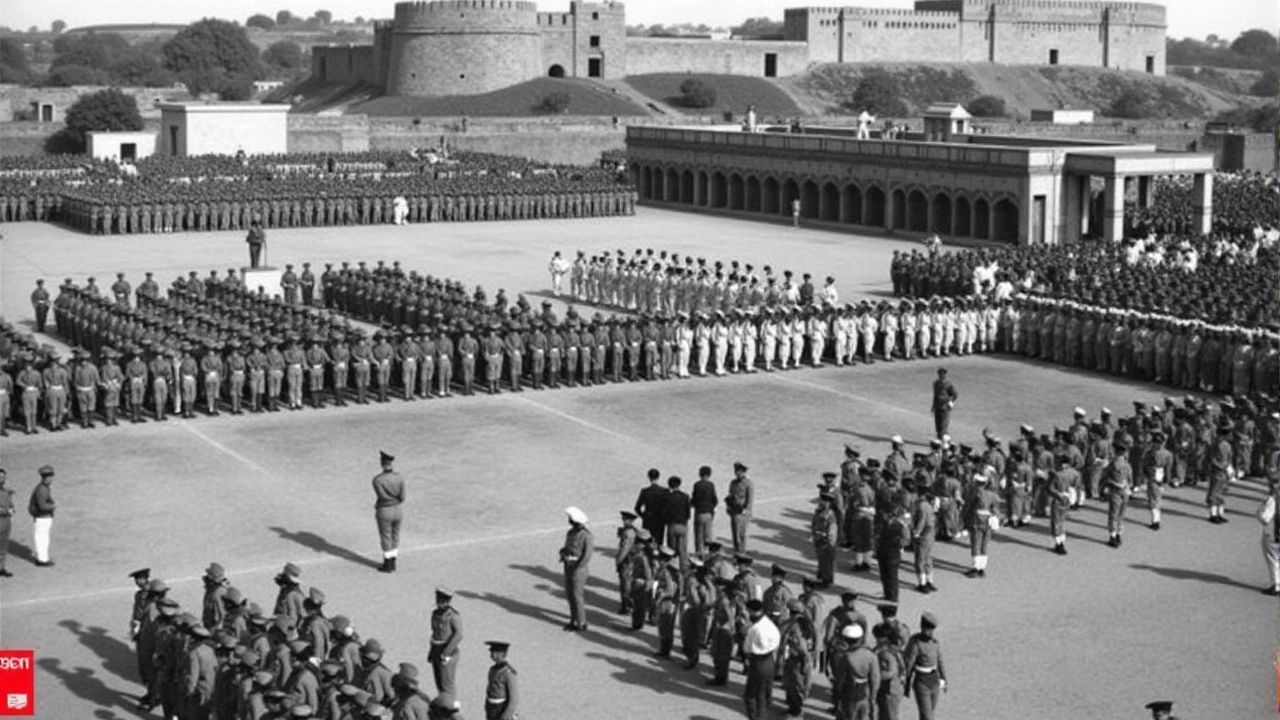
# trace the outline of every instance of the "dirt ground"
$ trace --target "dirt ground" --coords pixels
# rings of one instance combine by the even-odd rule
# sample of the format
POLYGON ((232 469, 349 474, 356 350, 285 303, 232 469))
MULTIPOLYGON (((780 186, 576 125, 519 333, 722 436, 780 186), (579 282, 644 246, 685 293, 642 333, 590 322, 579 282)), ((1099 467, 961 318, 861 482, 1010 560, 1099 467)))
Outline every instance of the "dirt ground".
MULTIPOLYGON (((1008 438, 1023 421, 1042 429, 1069 422, 1072 406, 1126 408, 1132 400, 1159 401, 1163 389, 1001 357, 972 357, 538 392, 158 423, 4 439, 1 456, 21 509, 44 462, 58 468, 52 570, 32 566, 30 518, 17 517, 8 565, 17 575, 0 586, 0 646, 36 650, 39 718, 134 718, 139 684, 127 631, 132 585, 126 573, 149 565, 185 607, 199 607, 201 573, 211 560, 223 563, 233 584, 268 609, 275 595, 271 578, 287 560, 303 567, 302 584, 325 590, 329 615, 349 615, 361 636, 381 639, 390 663, 415 662, 425 671, 433 586, 453 586, 466 627, 458 682, 466 716, 482 715, 487 639, 509 639, 523 694, 522 717, 719 719, 742 716, 740 673, 724 688, 706 688, 707 658, 697 672, 654 658, 655 632, 623 633, 611 557, 618 511, 631 506, 650 466, 692 481, 700 464, 712 465, 722 492, 735 459, 749 464, 759 499, 750 543, 759 561, 810 574, 815 569, 806 529, 820 472, 837 467, 845 442, 881 458, 894 432, 920 443, 930 435, 929 392, 935 369, 945 363, 960 393, 952 435, 972 441, 985 426, 1008 438), (591 631, 577 635, 561 632, 567 611, 557 557, 569 504, 590 514, 598 550, 587 595, 591 631), (396 454, 409 486, 400 573, 380 575, 370 484, 380 448, 396 454)), ((1173 699, 1182 718, 1262 718, 1274 715, 1277 603, 1257 592, 1266 580, 1253 513, 1264 492, 1259 484, 1231 487, 1228 526, 1205 522, 1202 490, 1171 490, 1161 532, 1151 532, 1143 503, 1132 502, 1123 549, 1106 547, 1105 515, 1096 504, 1070 515, 1069 557, 1055 556, 1045 523, 996 533, 987 579, 967 580, 968 547, 941 545, 936 595, 916 595, 909 569, 903 572, 902 617, 915 628, 924 609, 937 613, 950 683, 939 716, 973 718, 1144 718, 1149 700, 1173 699)), ((272 263, 400 260, 404 267, 516 293, 545 293, 550 251, 650 248, 836 276, 843 297, 886 295, 888 257, 907 243, 645 209, 626 219, 275 231, 269 236, 272 263)), ((239 233, 92 239, 47 225, 0 226, 0 309, 11 320, 31 321, 27 296, 35 279, 96 276, 104 288, 122 270, 136 284, 148 268, 164 286, 179 272, 240 266, 246 251, 239 233)), ((851 574, 843 555, 836 585, 825 595, 830 609, 843 588, 879 594, 875 576, 851 574)), ((827 683, 819 680, 804 717, 829 717, 827 683)), ((717 517, 716 531, 727 537, 727 520, 717 517)))

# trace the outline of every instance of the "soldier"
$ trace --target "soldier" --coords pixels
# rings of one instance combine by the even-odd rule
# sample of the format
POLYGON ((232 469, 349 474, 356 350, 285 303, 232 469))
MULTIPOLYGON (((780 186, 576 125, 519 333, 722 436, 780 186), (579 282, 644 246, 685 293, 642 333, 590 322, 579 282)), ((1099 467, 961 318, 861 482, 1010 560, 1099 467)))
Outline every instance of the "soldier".
POLYGON ((919 720, 932 720, 941 692, 945 690, 947 685, 945 668, 939 643, 933 635, 938 623, 936 616, 930 612, 924 612, 921 617, 921 630, 910 638, 904 653, 904 665, 906 669, 906 677, 904 681, 904 695, 908 697, 915 692, 919 720))
MULTIPOLYGON (((108 347, 103 350, 104 358, 100 373, 103 390, 103 400, 106 425, 118 425, 116 417, 120 403, 122 390, 126 381, 125 373, 120 367, 117 361, 121 354, 112 347, 108 347)), ((141 399, 141 393, 139 393, 139 402, 141 399)), ((145 373, 145 365, 142 369, 145 373)))
POLYGON ((395 349, 389 341, 389 332, 377 331, 374 335, 375 344, 371 350, 371 357, 376 368, 378 400, 383 403, 388 402, 388 397, 393 359, 395 355, 395 349))
POLYGON ((432 613, 431 619, 432 637, 428 661, 432 664, 433 676, 438 692, 457 697, 456 679, 460 645, 463 638, 463 631, 461 615, 452 605, 453 591, 443 586, 436 586, 435 591, 436 607, 432 613))
MULTIPOLYGON (((8 549, 12 528, 12 521, 15 511, 15 507, 13 499, 14 492, 6 487, 7 474, 4 469, 0 467, 0 577, 12 577, 13 573, 7 569, 6 564, 8 549)), ((137 600, 135 596, 135 609, 134 616, 138 617, 137 600)))
POLYGON ((262 412, 262 398, 267 386, 268 364, 268 355, 262 351, 266 344, 262 338, 255 336, 250 341, 252 348, 244 360, 247 373, 251 410, 256 413, 262 412))
POLYGON ((1081 482, 1079 472, 1070 465, 1069 457, 1065 454, 1059 454, 1056 458, 1057 468, 1047 486, 1047 492, 1050 498, 1050 533, 1054 539, 1055 545, 1054 552, 1060 555, 1067 555, 1067 550, 1065 545, 1066 535, 1065 525, 1067 512, 1074 504, 1076 488, 1081 482))
POLYGON ((733 468, 735 476, 729 487, 725 502, 726 511, 730 518, 734 551, 739 553, 747 551, 747 541, 754 502, 753 482, 745 475, 748 469, 746 465, 740 462, 735 462, 733 468))
POLYGON ((869 718, 874 716, 876 701, 880 691, 881 680, 879 658, 864 644, 865 626, 854 623, 845 626, 841 632, 846 648, 832 659, 832 693, 838 718, 869 718))
POLYGON ((652 614, 651 589, 655 574, 653 559, 654 549, 652 534, 642 528, 636 532, 636 545, 629 556, 629 598, 627 605, 631 614, 631 624, 630 629, 634 631, 642 629, 647 618, 652 614))
POLYGON ((298 296, 299 280, 292 264, 287 264, 286 269, 281 278, 280 285, 283 292, 284 302, 289 305, 298 305, 298 296))
POLYGON ((47 365, 42 374, 46 415, 51 430, 58 431, 65 429, 66 419, 67 388, 71 381, 70 374, 62 363, 60 359, 50 354, 47 365))
POLYGON ((315 303, 315 297, 316 277, 312 270, 309 262, 303 262, 303 270, 299 278, 299 286, 301 290, 302 300, 302 304, 307 307, 312 307, 315 303))
POLYGON ((828 587, 834 582, 836 547, 839 523, 836 514, 832 508, 834 500, 826 484, 818 485, 820 492, 818 504, 811 522, 811 537, 817 557, 817 582, 820 587, 828 587))
POLYGON ((658 634, 658 649, 653 655, 658 658, 669 658, 673 646, 677 615, 682 603, 682 584, 678 558, 675 550, 670 547, 662 547, 658 552, 658 568, 656 574, 653 593, 654 603, 654 613, 658 634))
POLYGON ((125 279, 125 273, 119 272, 117 275, 117 279, 111 286, 111 290, 117 307, 128 309, 130 306, 130 296, 132 292, 132 287, 129 282, 125 279))
POLYGON ((233 338, 226 343, 228 354, 224 366, 228 381, 228 392, 232 414, 242 414, 242 408, 246 376, 247 363, 245 357, 241 351, 241 344, 237 339, 233 338))
POLYGON ((1114 548, 1120 547, 1124 512, 1127 506, 1132 484, 1132 470, 1128 460, 1128 455, 1133 445, 1128 435, 1119 435, 1114 442, 1115 452, 1102 477, 1102 487, 1103 497, 1108 501, 1108 530, 1110 537, 1108 545, 1114 548))
POLYGON ((1229 419, 1221 418, 1218 424, 1216 440, 1211 443, 1207 463, 1209 478, 1206 501, 1209 511, 1209 521, 1216 524, 1228 523, 1225 513, 1225 498, 1228 484, 1232 481, 1236 470, 1234 465, 1233 451, 1229 440, 1234 427, 1229 419))
POLYGON ((914 557, 914 565, 918 581, 916 590, 922 594, 938 591, 933 582, 933 550, 936 533, 936 513, 938 506, 933 489, 926 485, 920 489, 916 504, 910 515, 910 542, 914 557))
POLYGON ((152 396, 154 413, 157 421, 164 421, 170 389, 173 385, 173 379, 174 368, 164 348, 156 350, 148 365, 152 386, 152 396))
POLYGON ((485 696, 485 720, 516 720, 519 716, 519 697, 516 671, 507 661, 510 643, 495 641, 486 641, 493 664, 489 670, 485 696))
POLYGON ((989 479, 984 472, 973 475, 973 481, 976 485, 966 503, 965 516, 966 527, 970 535, 970 543, 973 567, 964 573, 966 577, 985 577, 988 546, 992 532, 998 524, 998 510, 999 498, 988 486, 989 479))
POLYGON ((405 484, 403 478, 393 470, 394 456, 380 450, 380 461, 382 472, 373 478, 372 483, 376 498, 375 507, 375 516, 384 563, 379 568, 380 572, 389 573, 396 572, 397 565, 400 528, 403 515, 402 505, 405 500, 405 484))
POLYGON ((33 360, 29 355, 22 354, 19 361, 22 367, 15 379, 15 389, 21 393, 24 417, 25 433, 29 435, 37 433, 38 414, 38 404, 43 391, 43 376, 34 366, 33 360))
POLYGON ((215 682, 218 662, 211 639, 211 632, 205 627, 197 624, 190 627, 188 632, 192 639, 190 647, 181 667, 183 680, 182 717, 197 720, 210 717, 212 712, 213 687, 215 682))
POLYGON ((503 341, 503 346, 507 359, 508 379, 512 392, 522 392, 521 383, 523 372, 523 361, 526 343, 519 324, 513 322, 506 337, 503 341))
MULTIPOLYGON (((34 311, 36 322, 36 329, 38 333, 44 333, 50 304, 50 298, 48 290, 44 288, 44 279, 36 279, 36 288, 31 292, 30 300, 34 311)), ((64 334, 61 325, 61 314, 57 317, 59 328, 59 334, 64 334)), ((64 289, 68 286, 64 285, 64 289)))
POLYGON ((81 348, 76 348, 73 352, 73 356, 77 361, 73 372, 74 382, 76 389, 76 398, 82 427, 87 429, 95 427, 94 418, 97 402, 97 394, 98 386, 101 382, 101 377, 97 367, 91 363, 89 353, 81 348))
POLYGON ((746 673, 744 696, 747 717, 753 720, 760 720, 771 717, 770 706, 773 684, 776 673, 776 655, 781 639, 777 626, 766 616, 762 601, 754 599, 747 602, 746 606, 751 624, 742 642, 742 651, 745 657, 746 673))
POLYGON ((933 394, 932 407, 935 423, 936 437, 940 439, 948 434, 949 429, 950 415, 958 396, 953 384, 947 378, 947 370, 940 367, 937 371, 937 378, 933 384, 933 394))
POLYGON ((621 511, 622 525, 617 529, 618 547, 615 557, 615 566, 618 577, 620 603, 618 614, 625 615, 630 613, 632 608, 632 596, 633 560, 632 555, 639 551, 638 534, 633 522, 638 518, 635 513, 626 510, 621 511))
POLYGON ((191 354, 191 345, 185 342, 180 345, 181 354, 178 361, 176 370, 182 417, 190 419, 194 417, 194 410, 197 394, 197 374, 199 370, 199 366, 191 354))
POLYGON ((224 367, 223 362, 218 353, 220 344, 209 340, 206 344, 206 349, 200 361, 200 369, 204 382, 204 393, 206 401, 206 410, 208 415, 215 416, 219 414, 218 404, 224 367))
POLYGON ((55 475, 53 467, 45 464, 38 470, 40 481, 33 490, 29 499, 28 513, 33 519, 33 546, 37 567, 51 567, 55 564, 49 557, 50 536, 56 505, 51 493, 51 484, 55 475))
POLYGON ((393 701, 394 695, 392 684, 393 673, 382 663, 384 649, 378 640, 371 638, 365 642, 360 651, 362 665, 355 678, 355 684, 371 695, 370 702, 381 705, 388 705, 393 701))
MULTIPOLYGON (((308 380, 308 391, 313 409, 320 409, 324 407, 324 391, 326 370, 331 361, 330 357, 322 346, 319 338, 313 336, 303 357, 308 380)), ((297 404, 301 406, 300 396, 297 404)))
POLYGON ((571 506, 565 510, 570 526, 559 555, 565 574, 566 594, 569 604, 570 621, 563 626, 566 631, 579 632, 588 630, 588 626, 583 594, 589 575, 589 564, 594 549, 592 535, 587 526, 588 519, 585 513, 578 508, 571 506))

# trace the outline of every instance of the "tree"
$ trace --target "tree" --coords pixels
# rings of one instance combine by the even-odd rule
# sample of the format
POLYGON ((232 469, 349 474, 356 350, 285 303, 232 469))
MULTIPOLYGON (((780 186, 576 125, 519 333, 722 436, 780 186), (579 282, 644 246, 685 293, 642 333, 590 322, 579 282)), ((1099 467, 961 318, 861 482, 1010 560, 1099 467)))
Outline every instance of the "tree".
POLYGON ((1277 38, 1266 30, 1261 29, 1252 29, 1244 32, 1231 43, 1230 49, 1237 54, 1246 57, 1273 61, 1277 54, 1277 38))
POLYGON ((249 39, 244 28, 226 21, 207 18, 190 25, 165 43, 162 49, 165 67, 176 74, 193 95, 220 90, 232 86, 231 78, 248 77, 251 81, 260 73, 259 52, 249 39))
POLYGON ((326 25, 331 24, 333 15, 330 11, 321 9, 314 12, 314 17, 319 20, 321 24, 326 25))
POLYGON ((262 54, 262 61, 272 67, 289 72, 297 71, 303 67, 303 50, 299 44, 291 40, 284 40, 271 44, 262 54))
POLYGON ((783 22, 766 17, 755 17, 747 19, 740 25, 730 27, 730 31, 733 35, 741 37, 778 37, 783 35, 784 29, 783 22))
POLYGON ((276 13, 276 25, 283 26, 289 25, 297 21, 295 17, 289 10, 281 10, 276 13))
POLYGON ((245 27, 253 27, 268 31, 272 30, 276 25, 276 21, 272 18, 266 15, 260 13, 251 16, 246 20, 245 27))
POLYGON ((859 82, 848 105, 854 110, 867 112, 873 115, 888 117, 900 117, 906 115, 908 110, 901 98, 902 92, 900 84, 892 74, 880 68, 870 68, 859 82))
POLYGON ((682 82, 679 89, 681 94, 680 103, 687 107, 703 109, 716 105, 717 95, 715 88, 705 81, 695 78, 691 78, 682 82))
POLYGON ((1280 72, 1273 68, 1265 72, 1248 90, 1251 95, 1262 97, 1276 97, 1280 92, 1280 72))
POLYGON ((115 87, 80 97, 67 111, 65 118, 65 129, 59 133, 73 152, 84 152, 88 131, 137 131, 143 129, 143 122, 134 97, 126 94, 115 87))
POLYGON ((968 110, 974 117, 1004 117, 1006 114, 1006 107, 1005 102, 1002 98, 992 95, 983 95, 973 99, 967 105, 968 110))
POLYGON ((0 37, 0 80, 7 83, 17 83, 24 84, 31 81, 32 75, 26 52, 19 41, 9 37, 0 37))
POLYGON ((64 21, 59 19, 55 20, 51 23, 51 32, 56 35, 62 33, 66 29, 67 23, 64 21))
POLYGON ((79 65, 102 70, 107 70, 132 54, 134 50, 123 36, 116 33, 89 33, 60 36, 53 42, 54 58, 50 66, 54 68, 65 65, 79 65))
POLYGON ((1116 96, 1111 104, 1107 114, 1113 118, 1140 119, 1151 117, 1155 111, 1156 95, 1148 86, 1135 84, 1129 86, 1116 96))
POLYGON ((109 74, 103 69, 80 64, 63 64, 51 68, 45 80, 45 84, 55 87, 90 86, 100 86, 109 84, 111 79, 109 74))
POLYGON ((255 92, 254 77, 246 74, 230 74, 222 77, 220 85, 216 89, 220 99, 227 101, 244 101, 250 99, 255 92))

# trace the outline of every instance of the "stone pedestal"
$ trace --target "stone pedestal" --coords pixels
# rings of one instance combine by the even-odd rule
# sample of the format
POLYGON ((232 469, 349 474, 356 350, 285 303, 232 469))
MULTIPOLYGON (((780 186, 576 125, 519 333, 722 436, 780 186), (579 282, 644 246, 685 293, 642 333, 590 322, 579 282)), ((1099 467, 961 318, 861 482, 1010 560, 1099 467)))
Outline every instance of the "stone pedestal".
POLYGON ((262 288, 266 295, 273 298, 282 297, 281 281, 283 270, 270 266, 263 266, 255 269, 246 267, 241 267, 241 275, 246 288, 253 293, 257 293, 258 289, 262 288))

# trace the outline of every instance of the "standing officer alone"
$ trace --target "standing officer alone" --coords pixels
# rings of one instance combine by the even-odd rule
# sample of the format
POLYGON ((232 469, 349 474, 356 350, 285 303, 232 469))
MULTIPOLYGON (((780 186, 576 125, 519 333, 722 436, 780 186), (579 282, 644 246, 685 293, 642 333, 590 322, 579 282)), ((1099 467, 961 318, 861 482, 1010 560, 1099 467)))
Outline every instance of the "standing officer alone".
POLYGON ((405 488, 403 478, 393 471, 394 456, 380 450, 381 473, 371 481, 376 496, 375 515, 383 557, 383 562, 378 571, 388 573, 395 572, 397 563, 400 529, 402 518, 402 505, 405 499, 405 488))
POLYGON ((746 552, 749 527, 753 509, 754 497, 753 484, 746 474, 747 466, 740 462, 735 462, 733 468, 736 477, 731 481, 725 501, 726 511, 730 518, 733 546, 736 553, 746 552))
POLYGON ((936 437, 940 439, 949 433, 949 425, 951 412, 958 395, 953 385, 947 378, 947 369, 939 368, 937 372, 937 378, 933 384, 933 392, 932 409, 935 421, 936 437))
POLYGON ((36 282, 36 287, 31 294, 30 299, 35 313, 37 332, 44 333, 50 304, 50 296, 48 290, 44 288, 44 280, 39 278, 36 282))
POLYGON ((37 567, 52 567, 54 563, 49 556, 50 537, 56 503, 51 496, 51 486, 55 473, 51 465, 44 465, 38 470, 42 481, 34 488, 30 497, 28 511, 33 519, 33 540, 37 567))
POLYGON ((485 709, 485 720, 514 720, 518 719, 519 699, 516 670, 507 663, 507 659, 510 643, 495 641, 486 641, 493 664, 489 670, 486 688, 485 709))
POLYGON ((563 627, 567 631, 584 631, 588 629, 584 596, 585 586, 589 576, 589 562, 594 549, 593 537, 587 526, 588 519, 585 513, 577 507, 570 507, 565 510, 571 527, 559 552, 559 556, 564 568, 566 591, 570 612, 570 621, 563 627))

